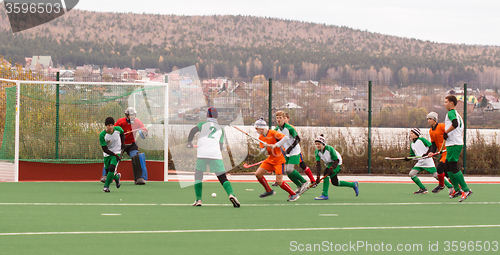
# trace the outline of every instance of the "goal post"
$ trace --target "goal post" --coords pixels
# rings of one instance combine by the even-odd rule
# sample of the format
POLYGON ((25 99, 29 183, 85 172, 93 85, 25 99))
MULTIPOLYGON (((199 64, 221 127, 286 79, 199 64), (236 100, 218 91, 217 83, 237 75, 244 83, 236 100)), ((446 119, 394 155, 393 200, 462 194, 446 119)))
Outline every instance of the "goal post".
POLYGON ((98 142, 99 132, 104 130, 104 119, 109 116, 113 117, 115 121, 125 116, 124 112, 127 107, 134 106, 137 111, 137 118, 141 120, 149 131, 149 137, 143 140, 137 135, 136 140, 141 151, 145 152, 148 160, 164 161, 164 181, 168 180, 168 123, 169 102, 168 83, 162 82, 141 82, 137 83, 113 82, 80 82, 58 81, 33 81, 0 79, 6 93, 5 122, 0 150, 0 181, 19 181, 19 160, 44 163, 67 163, 71 164, 98 163, 102 162, 102 150, 98 142))

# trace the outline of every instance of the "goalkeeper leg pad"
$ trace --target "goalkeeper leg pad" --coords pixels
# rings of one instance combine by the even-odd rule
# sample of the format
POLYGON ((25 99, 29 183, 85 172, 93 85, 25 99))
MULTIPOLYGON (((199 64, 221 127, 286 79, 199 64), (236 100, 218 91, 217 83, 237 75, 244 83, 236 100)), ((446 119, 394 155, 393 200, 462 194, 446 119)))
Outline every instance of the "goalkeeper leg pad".
POLYGON ((132 157, 132 162, 133 172, 135 184, 145 184, 145 179, 142 178, 143 169, 142 169, 140 160, 139 155, 134 155, 136 156, 132 157))
POLYGON ((144 153, 140 153, 139 155, 140 163, 142 169, 142 173, 141 178, 145 179, 143 180, 148 180, 148 177, 146 165, 145 155, 144 153))

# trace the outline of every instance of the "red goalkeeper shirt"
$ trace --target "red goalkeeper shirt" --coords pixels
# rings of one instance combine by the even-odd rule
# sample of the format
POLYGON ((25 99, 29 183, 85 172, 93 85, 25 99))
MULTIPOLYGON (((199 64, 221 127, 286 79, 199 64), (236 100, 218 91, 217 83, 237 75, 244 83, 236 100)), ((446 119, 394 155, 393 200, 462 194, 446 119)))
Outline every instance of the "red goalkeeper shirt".
POLYGON ((143 123, 137 118, 135 119, 133 124, 129 124, 126 117, 117 120, 114 126, 119 126, 124 130, 125 136, 125 144, 130 144, 136 141, 135 137, 137 136, 137 130, 140 129, 147 131, 143 123), (136 130, 133 133, 132 130, 136 130))

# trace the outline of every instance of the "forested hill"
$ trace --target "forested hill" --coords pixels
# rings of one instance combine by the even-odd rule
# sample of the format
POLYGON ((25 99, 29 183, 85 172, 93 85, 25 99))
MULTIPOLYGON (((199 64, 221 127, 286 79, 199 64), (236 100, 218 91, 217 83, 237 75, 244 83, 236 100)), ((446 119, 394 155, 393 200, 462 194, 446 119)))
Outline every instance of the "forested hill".
POLYGON ((85 64, 95 64, 108 67, 157 68, 164 72, 191 65, 197 65, 200 77, 250 77, 263 73, 266 77, 299 79, 374 80, 395 83, 436 83, 453 85, 458 82, 476 82, 486 84, 500 84, 500 47, 492 46, 442 44, 419 40, 385 35, 336 26, 270 18, 243 16, 188 16, 118 13, 104 13, 74 10, 52 22, 12 35, 5 8, 0 4, 0 55, 15 62, 23 64, 24 58, 36 55, 51 55, 54 63, 72 67, 85 64))

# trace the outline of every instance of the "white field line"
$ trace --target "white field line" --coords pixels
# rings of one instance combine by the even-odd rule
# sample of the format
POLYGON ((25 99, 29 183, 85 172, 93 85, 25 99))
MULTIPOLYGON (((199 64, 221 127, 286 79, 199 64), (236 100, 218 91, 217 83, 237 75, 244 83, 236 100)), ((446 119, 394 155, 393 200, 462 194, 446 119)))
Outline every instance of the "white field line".
POLYGON ((105 214, 107 213, 102 213, 101 216, 121 216, 121 214, 115 214, 109 213, 105 214))
MULTIPOLYGON (((452 205, 464 204, 485 205, 500 204, 500 202, 466 202, 460 203, 457 201, 453 202, 428 202, 406 203, 297 203, 275 204, 242 204, 242 206, 254 207, 269 206, 389 206, 412 205, 439 205, 454 204, 452 205)), ((192 206, 192 204, 144 204, 122 203, 0 203, 0 205, 16 205, 39 206, 192 206)), ((203 204, 203 206, 234 206, 231 204, 203 204)))
POLYGON ((442 229, 465 228, 498 228, 500 225, 457 225, 453 226, 447 225, 445 226, 407 226, 385 227, 347 227, 325 228, 293 228, 271 229, 210 229, 188 230, 169 230, 147 231, 89 231, 67 232, 30 232, 8 233, 0 233, 0 236, 13 236, 36 235, 60 235, 75 234, 73 235, 82 234, 151 234, 174 233, 206 233, 229 232, 265 232, 272 231, 276 232, 293 231, 314 231, 337 230, 389 230, 412 229, 442 229))
POLYGON ((332 216, 338 216, 338 214, 319 214, 319 216, 327 216, 325 217, 332 216))

